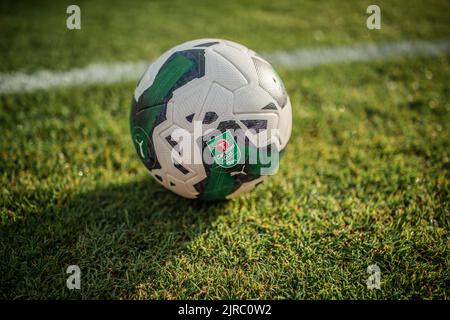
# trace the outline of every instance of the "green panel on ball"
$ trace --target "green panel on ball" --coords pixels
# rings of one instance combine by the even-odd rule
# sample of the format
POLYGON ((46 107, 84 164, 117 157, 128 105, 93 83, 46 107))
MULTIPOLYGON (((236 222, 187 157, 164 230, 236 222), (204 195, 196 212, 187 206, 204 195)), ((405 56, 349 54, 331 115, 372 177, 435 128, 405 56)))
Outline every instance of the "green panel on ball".
POLYGON ((225 199, 226 196, 233 192, 235 179, 231 175, 229 171, 228 173, 225 169, 214 163, 211 168, 207 181, 205 185, 204 191, 200 194, 199 199, 208 200, 218 200, 225 199))
POLYGON ((144 103, 146 104, 146 107, 152 106, 164 103, 166 98, 171 90, 175 85, 178 80, 188 71, 189 71, 194 64, 194 62, 188 58, 182 55, 176 55, 162 67, 158 73, 152 85, 145 93, 144 103))

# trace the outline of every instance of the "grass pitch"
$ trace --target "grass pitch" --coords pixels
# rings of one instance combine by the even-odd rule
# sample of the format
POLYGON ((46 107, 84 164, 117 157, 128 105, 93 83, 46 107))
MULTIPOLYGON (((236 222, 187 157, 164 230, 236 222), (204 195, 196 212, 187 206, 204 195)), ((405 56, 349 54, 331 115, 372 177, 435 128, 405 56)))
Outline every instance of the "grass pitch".
MULTIPOLYGON (((130 101, 135 83, 73 87, 28 93, 0 95, 0 184, 0 298, 119 298, 142 299, 285 298, 374 299, 449 298, 450 128, 449 55, 434 57, 322 66, 305 70, 278 69, 291 97, 294 117, 293 133, 279 172, 248 195, 230 201, 211 203, 180 199, 152 181, 133 150, 128 125, 130 101), (66 289, 66 267, 77 263, 82 271, 82 290, 66 289), (381 290, 366 289, 367 267, 375 263, 381 268, 381 290)), ((67 4, 2 2, 0 13, 2 72, 69 69, 90 63, 151 59, 177 43, 200 37, 228 38, 260 51, 372 41, 446 38, 450 36, 449 2, 417 2, 381 1, 382 30, 370 32, 365 26, 365 2, 305 1, 198 3, 193 4, 157 2, 103 5, 81 2, 82 31, 68 31, 65 26, 67 4)))

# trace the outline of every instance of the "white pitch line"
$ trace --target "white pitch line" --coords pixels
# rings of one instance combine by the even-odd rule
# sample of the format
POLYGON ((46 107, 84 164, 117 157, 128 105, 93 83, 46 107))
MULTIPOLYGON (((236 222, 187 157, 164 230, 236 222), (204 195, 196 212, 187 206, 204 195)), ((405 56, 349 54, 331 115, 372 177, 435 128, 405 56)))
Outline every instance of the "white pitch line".
POLYGON ((92 64, 82 68, 77 68, 66 71, 58 71, 42 70, 32 74, 28 74, 20 72, 14 73, 0 73, 0 93, 11 93, 27 91, 33 91, 41 89, 48 89, 52 88, 103 83, 112 83, 130 81, 138 79, 142 75, 149 62, 139 62, 118 63, 108 64, 104 64, 100 63, 92 64))
POLYGON ((404 56, 406 57, 423 56, 432 56, 444 54, 450 52, 450 39, 446 39, 435 41, 410 41, 372 44, 359 44, 351 46, 344 46, 325 48, 299 49, 291 51, 281 51, 270 53, 263 56, 273 64, 289 68, 307 68, 323 64, 336 63, 345 63, 357 61, 368 61, 392 58, 404 56))
MULTIPOLYGON (((431 41, 408 41, 373 44, 360 44, 349 46, 342 46, 323 48, 303 48, 290 51, 278 51, 261 55, 275 65, 283 67, 301 69, 329 63, 345 63, 357 61, 368 61, 393 58, 397 57, 432 56, 444 54, 450 52, 450 39, 431 41)), ((13 73, 0 73, 0 93, 6 94, 26 91, 43 90, 52 88, 103 83, 111 83, 138 80, 150 62, 138 61, 140 62, 131 62, 107 64, 92 64, 82 68, 78 68, 66 71, 58 71, 44 70, 31 74, 19 72, 13 73)))

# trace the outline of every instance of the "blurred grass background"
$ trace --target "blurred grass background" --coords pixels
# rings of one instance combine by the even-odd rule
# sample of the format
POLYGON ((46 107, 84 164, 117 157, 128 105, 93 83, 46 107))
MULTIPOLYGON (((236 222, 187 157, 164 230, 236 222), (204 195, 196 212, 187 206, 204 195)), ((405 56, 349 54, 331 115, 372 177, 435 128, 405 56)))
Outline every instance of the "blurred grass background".
POLYGON ((143 60, 151 60, 175 44, 198 38, 223 38, 242 43, 257 51, 270 51, 310 46, 349 44, 356 42, 445 38, 449 37, 450 23, 449 14, 450 2, 440 0, 422 1, 382 0, 376 2, 382 9, 382 30, 373 31, 366 29, 366 8, 371 4, 362 0, 340 1, 331 0, 319 1, 303 1, 289 0, 267 1, 253 0, 209 1, 205 0, 187 1, 180 0, 166 1, 76 1, 81 8, 82 30, 72 31, 65 28, 67 16, 66 9, 74 1, 26 1, 2 0, 0 7, 0 28, 2 35, 0 50, 3 56, 0 71, 27 71, 44 68, 61 70, 85 65, 92 62, 109 62, 143 60))
MULTIPOLYGON (((449 55, 435 57, 323 66, 304 70, 278 69, 292 99, 294 118, 293 134, 279 173, 246 196, 226 202, 206 203, 181 199, 152 182, 133 150, 128 130, 129 103, 136 83, 84 86, 26 93, 0 95, 1 154, 0 298, 123 298, 142 299, 283 298, 374 299, 449 298, 449 234, 450 154, 449 55), (82 271, 82 290, 72 292, 65 287, 67 265, 78 264, 82 271), (381 291, 366 289, 367 266, 376 263, 382 271, 381 291)), ((449 1, 378 1, 382 11, 382 30, 370 31, 366 27, 368 1, 226 1, 76 2, 81 8, 82 30, 69 32, 65 26, 67 3, 2 1, 0 7, 0 72, 70 69, 96 62, 151 60, 177 43, 204 36, 231 39, 258 51, 401 40, 450 38, 449 1)))

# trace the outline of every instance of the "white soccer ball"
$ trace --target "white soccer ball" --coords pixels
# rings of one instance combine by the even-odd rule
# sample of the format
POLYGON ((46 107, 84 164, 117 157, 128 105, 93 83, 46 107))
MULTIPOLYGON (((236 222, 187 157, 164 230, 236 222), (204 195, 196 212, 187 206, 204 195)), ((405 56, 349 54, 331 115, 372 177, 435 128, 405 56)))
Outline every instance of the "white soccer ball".
POLYGON ((229 198, 251 190, 268 175, 274 174, 277 170, 279 157, 285 148, 290 137, 292 125, 291 104, 282 81, 269 63, 250 49, 231 41, 216 39, 200 39, 181 44, 167 51, 148 67, 135 89, 130 119, 132 139, 139 157, 155 179, 166 188, 186 198, 197 198, 211 200, 229 198))

